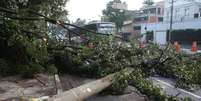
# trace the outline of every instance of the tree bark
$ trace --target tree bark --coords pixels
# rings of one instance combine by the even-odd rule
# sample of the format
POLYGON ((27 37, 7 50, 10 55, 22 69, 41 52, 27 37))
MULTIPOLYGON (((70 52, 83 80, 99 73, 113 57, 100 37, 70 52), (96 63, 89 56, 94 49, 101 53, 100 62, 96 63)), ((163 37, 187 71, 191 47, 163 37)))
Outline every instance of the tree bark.
MULTIPOLYGON (((121 73, 120 72, 116 72, 118 73, 111 74, 101 79, 85 84, 78 87, 62 93, 62 94, 54 96, 50 101, 82 101, 100 92, 111 85, 114 81, 115 77, 115 75, 121 75, 121 73)), ((131 68, 128 68, 121 71, 122 72, 126 75, 132 74, 131 73, 135 70, 131 68)))

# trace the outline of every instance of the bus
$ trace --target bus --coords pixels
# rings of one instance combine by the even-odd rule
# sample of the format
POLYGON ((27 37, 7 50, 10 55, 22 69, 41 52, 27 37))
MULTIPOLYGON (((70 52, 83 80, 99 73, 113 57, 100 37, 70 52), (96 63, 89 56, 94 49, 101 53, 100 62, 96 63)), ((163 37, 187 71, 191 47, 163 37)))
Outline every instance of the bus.
MULTIPOLYGON (((115 24, 111 22, 93 22, 95 21, 91 22, 86 25, 82 26, 82 28, 89 29, 87 30, 93 31, 100 34, 106 35, 110 35, 115 33, 116 29, 115 24)), ((78 28, 74 28, 73 31, 80 34, 80 36, 72 36, 72 41, 76 42, 77 43, 85 43, 86 41, 86 40, 83 35, 89 33, 86 31, 78 28)))
POLYGON ((115 24, 111 22, 90 22, 90 23, 82 27, 93 31, 94 31, 98 33, 107 34, 111 34, 115 33, 116 29, 115 24))

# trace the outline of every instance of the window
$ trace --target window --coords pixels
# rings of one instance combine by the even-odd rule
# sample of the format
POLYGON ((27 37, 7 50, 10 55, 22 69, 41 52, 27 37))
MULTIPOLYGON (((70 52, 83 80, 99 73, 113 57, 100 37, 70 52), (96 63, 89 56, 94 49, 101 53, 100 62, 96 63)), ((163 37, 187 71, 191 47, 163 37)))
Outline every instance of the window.
POLYGON ((101 23, 99 24, 98 25, 98 32, 102 33, 107 34, 113 33, 115 30, 115 25, 111 23, 101 23))
POLYGON ((144 10, 142 11, 146 14, 148 14, 148 10, 144 10))
POLYGON ((163 22, 163 17, 158 17, 158 21, 161 22, 163 22))
POLYGON ((175 18, 179 17, 179 9, 178 7, 175 11, 175 18))
POLYGON ((158 14, 161 14, 161 8, 158 8, 158 14))
POLYGON ((150 13, 152 14, 156 14, 156 8, 152 8, 151 10, 150 8, 150 13))
POLYGON ((148 17, 143 17, 142 16, 141 21, 145 21, 148 20, 148 17))
POLYGON ((189 8, 185 8, 185 14, 183 15, 188 16, 189 16, 189 8))
POLYGON ((144 21, 148 20, 148 17, 138 17, 140 18, 136 18, 133 20, 137 22, 144 21))
POLYGON ((128 41, 130 36, 131 36, 131 33, 122 33, 123 39, 123 40, 128 41))
POLYGON ((86 25, 85 28, 90 30, 97 31, 97 25, 95 24, 88 24, 90 25, 86 25))
POLYGON ((134 26, 134 30, 141 30, 141 26, 134 26))
POLYGON ((199 16, 199 14, 197 12, 195 15, 194 13, 194 17, 196 20, 199 16))
POLYGON ((168 10, 166 15, 167 19, 169 19, 169 16, 170 14, 168 10))
POLYGON ((153 31, 150 32, 149 30, 146 34, 146 41, 149 42, 154 40, 154 35, 153 31))

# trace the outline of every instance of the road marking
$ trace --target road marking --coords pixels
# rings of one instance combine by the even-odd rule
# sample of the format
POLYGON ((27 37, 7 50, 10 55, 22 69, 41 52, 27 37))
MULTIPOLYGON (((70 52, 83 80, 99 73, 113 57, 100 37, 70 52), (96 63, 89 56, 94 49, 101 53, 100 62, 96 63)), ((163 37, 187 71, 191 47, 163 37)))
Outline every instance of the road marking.
POLYGON ((156 80, 156 81, 161 83, 165 85, 178 90, 184 93, 186 93, 199 99, 201 99, 201 96, 199 96, 195 94, 182 89, 178 88, 176 88, 172 85, 168 83, 161 80, 154 79, 156 80))

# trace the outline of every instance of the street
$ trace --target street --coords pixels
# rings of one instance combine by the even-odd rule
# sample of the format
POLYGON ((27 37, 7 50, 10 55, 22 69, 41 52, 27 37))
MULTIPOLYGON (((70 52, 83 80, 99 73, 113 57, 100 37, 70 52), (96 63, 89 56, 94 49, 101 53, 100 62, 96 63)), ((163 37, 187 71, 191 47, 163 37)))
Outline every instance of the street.
POLYGON ((194 92, 190 92, 186 90, 178 88, 176 88, 174 87, 175 83, 173 80, 167 78, 157 77, 150 77, 150 80, 152 80, 154 84, 154 85, 159 86, 163 89, 166 94, 172 96, 176 96, 180 98, 183 98, 188 97, 195 101, 200 101, 201 99, 201 90, 197 90, 194 92))

